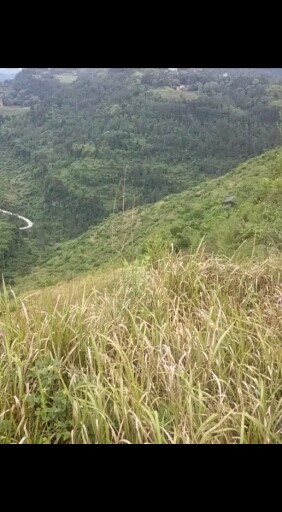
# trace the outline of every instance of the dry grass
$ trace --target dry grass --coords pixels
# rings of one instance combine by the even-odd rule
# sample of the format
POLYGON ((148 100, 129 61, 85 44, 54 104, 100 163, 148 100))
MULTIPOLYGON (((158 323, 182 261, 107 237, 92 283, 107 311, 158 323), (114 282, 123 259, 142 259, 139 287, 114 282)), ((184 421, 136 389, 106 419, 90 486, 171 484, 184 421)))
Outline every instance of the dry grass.
POLYGON ((282 309, 281 258, 241 265, 211 257, 200 249, 195 255, 183 257, 170 256, 145 268, 130 268, 117 274, 103 286, 101 279, 97 286, 91 280, 76 286, 70 284, 19 299, 8 298, 7 290, 1 295, 0 343, 0 443, 7 443, 245 443, 280 443, 282 439, 282 309))

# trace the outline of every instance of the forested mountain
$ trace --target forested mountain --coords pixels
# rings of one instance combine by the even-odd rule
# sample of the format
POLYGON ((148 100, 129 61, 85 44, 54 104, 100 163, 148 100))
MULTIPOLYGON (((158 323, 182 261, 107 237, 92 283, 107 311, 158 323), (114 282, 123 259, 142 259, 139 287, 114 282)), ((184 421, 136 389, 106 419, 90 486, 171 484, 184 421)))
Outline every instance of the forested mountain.
POLYGON ((282 155, 281 132, 282 86, 279 69, 213 69, 191 68, 141 69, 137 68, 69 69, 36 68, 23 70, 13 79, 0 82, 0 277, 0 349, 0 444, 282 444, 281 264, 282 260, 282 155))
POLYGON ((11 81, 6 81, 0 91, 0 177, 0 206, 11 211, 19 211, 34 221, 34 228, 23 237, 32 255, 40 255, 55 244, 81 234, 88 228, 104 220, 109 214, 159 200, 170 194, 175 194, 194 186, 201 182, 224 174, 241 162, 281 143, 280 122, 280 88, 276 84, 275 95, 272 77, 259 70, 191 69, 143 69, 135 68, 79 69, 38 69, 24 69, 11 81))
POLYGON ((194 252, 202 240, 209 252, 232 257, 236 252, 239 259, 245 259, 252 256, 263 259, 282 250, 282 148, 265 153, 242 164, 224 176, 213 180, 206 181, 200 185, 178 194, 170 196, 154 204, 141 207, 127 212, 112 216, 76 239, 58 245, 50 258, 34 269, 32 279, 28 276, 22 281, 21 286, 39 287, 73 278, 79 274, 87 274, 100 267, 118 266, 135 260, 141 264, 149 256, 157 260, 164 250, 194 252))

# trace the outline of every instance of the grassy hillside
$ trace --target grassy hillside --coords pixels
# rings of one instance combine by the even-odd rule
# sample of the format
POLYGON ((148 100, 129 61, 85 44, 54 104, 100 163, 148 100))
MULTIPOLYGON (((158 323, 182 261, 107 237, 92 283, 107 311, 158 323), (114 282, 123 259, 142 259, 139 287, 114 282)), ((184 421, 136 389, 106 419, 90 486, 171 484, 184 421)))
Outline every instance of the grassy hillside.
POLYGON ((25 69, 9 84, 1 92, 4 109, 30 108, 29 112, 9 119, 0 113, 0 205, 19 211, 36 222, 31 235, 41 248, 77 236, 94 224, 98 224, 110 215, 114 207, 116 211, 158 201, 169 194, 180 192, 205 180, 224 174, 240 162, 281 143, 279 106, 272 104, 274 93, 270 92, 270 80, 266 77, 235 74, 225 77, 217 71, 207 70, 119 69, 69 71, 69 76, 78 78, 70 84, 60 79, 67 76, 67 70, 25 69), (122 201, 124 185, 126 186, 126 201, 122 201))
POLYGON ((21 280, 21 286, 40 286, 75 277, 78 273, 87 273, 102 265, 116 265, 125 261, 141 260, 150 255, 155 255, 156 260, 163 248, 173 245, 174 249, 193 250, 203 237, 208 250, 231 256, 236 250, 239 257, 249 257, 252 253, 263 258, 268 256, 271 252, 282 249, 282 149, 272 150, 241 165, 223 177, 206 182, 201 185, 180 194, 170 196, 155 204, 112 216, 103 223, 85 233, 77 239, 58 245, 51 258, 35 271, 32 276, 21 280), (223 207, 222 202, 226 196, 235 196, 236 205, 232 207, 223 207))
POLYGON ((20 231, 18 218, 0 213, 0 276, 5 278, 0 284, 0 444, 132 444, 155 444, 282 444, 282 272, 282 209, 281 84, 272 80, 276 70, 266 69, 267 76, 260 76, 259 70, 173 69, 57 69, 42 68, 25 70, 0 87, 0 205, 0 208, 29 217, 34 223, 32 229, 20 231), (22 115, 5 115, 10 111, 21 111, 22 115))
POLYGON ((109 443, 113 444, 138 443, 181 444, 185 443, 278 444, 282 442, 282 394, 281 305, 282 290, 281 273, 281 256, 269 259, 259 264, 251 260, 241 265, 209 256, 200 250, 190 257, 170 256, 155 265, 140 269, 133 266, 130 270, 84 280, 15 299, 2 294, 0 308, 0 443, 43 444, 109 443))

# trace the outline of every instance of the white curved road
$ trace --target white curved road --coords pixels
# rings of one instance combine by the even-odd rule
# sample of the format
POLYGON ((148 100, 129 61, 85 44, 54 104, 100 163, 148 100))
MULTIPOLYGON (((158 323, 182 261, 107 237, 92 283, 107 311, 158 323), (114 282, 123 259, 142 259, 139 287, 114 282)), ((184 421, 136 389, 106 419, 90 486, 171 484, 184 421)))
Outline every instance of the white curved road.
POLYGON ((26 226, 19 228, 20 230, 24 230, 29 229, 33 226, 33 222, 26 218, 17 214, 15 214, 11 212, 1 209, 0 208, 0 212, 10 215, 15 216, 22 220, 26 223, 26 226))

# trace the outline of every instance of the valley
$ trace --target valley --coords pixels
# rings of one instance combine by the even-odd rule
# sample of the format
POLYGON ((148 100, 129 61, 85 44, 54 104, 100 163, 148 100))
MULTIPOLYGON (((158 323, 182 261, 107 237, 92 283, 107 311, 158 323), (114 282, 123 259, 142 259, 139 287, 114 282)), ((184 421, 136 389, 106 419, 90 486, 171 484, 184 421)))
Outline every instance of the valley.
POLYGON ((281 69, 183 68, 59 68, 24 68, 0 84, 0 444, 282 444, 281 262, 282 244, 282 73, 281 69))

